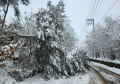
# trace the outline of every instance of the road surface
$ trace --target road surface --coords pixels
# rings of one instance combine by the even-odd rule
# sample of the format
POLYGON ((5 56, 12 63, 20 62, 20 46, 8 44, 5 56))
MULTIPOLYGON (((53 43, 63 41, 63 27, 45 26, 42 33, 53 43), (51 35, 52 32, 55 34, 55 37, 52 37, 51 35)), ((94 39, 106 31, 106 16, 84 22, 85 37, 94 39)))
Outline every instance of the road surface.
POLYGON ((90 65, 90 72, 88 69, 87 72, 89 75, 90 79, 88 84, 120 84, 120 75, 119 75, 104 68, 91 64, 90 65))

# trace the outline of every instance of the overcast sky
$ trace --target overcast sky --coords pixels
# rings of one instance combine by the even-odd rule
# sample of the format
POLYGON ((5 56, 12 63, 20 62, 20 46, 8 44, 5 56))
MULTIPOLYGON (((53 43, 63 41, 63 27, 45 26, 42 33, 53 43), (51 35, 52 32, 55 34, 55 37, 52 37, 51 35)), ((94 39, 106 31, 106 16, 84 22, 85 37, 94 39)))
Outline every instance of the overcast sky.
MULTIPOLYGON (((64 0, 65 5, 66 3, 65 10, 66 11, 65 14, 70 17, 72 27, 73 27, 76 33, 76 34, 80 41, 78 42, 81 44, 85 38, 85 35, 87 35, 87 31, 86 33, 87 30, 89 33, 92 28, 92 25, 86 28, 86 31, 85 31, 84 27, 85 21, 88 15, 91 5, 93 0, 64 0)), ((32 12, 37 12, 38 10, 38 8, 44 7, 42 8, 47 8, 47 2, 50 1, 50 0, 30 0, 30 4, 27 6, 20 5, 19 7, 22 15, 23 14, 24 14, 25 11, 29 13, 31 12, 31 8, 32 10, 32 12)), ((102 4, 99 11, 97 7, 96 12, 98 10, 98 13, 97 12, 95 19, 94 17, 95 23, 96 25, 99 21, 112 5, 116 0, 103 0, 102 4)), ((120 15, 120 0, 117 3, 110 11, 107 15, 118 16, 120 15)), ((10 7, 7 15, 6 20, 7 21, 9 22, 11 19, 9 18, 14 17, 14 12, 13 8, 10 7)), ((59 0, 51 0, 52 1, 53 6, 54 5, 58 5, 57 4, 59 0)), ((98 5, 98 6, 99 8, 99 6, 102 0, 100 0, 100 2, 98 5)), ((96 5, 97 3, 99 0, 96 0, 96 5)), ((103 19, 100 24, 102 24, 104 23, 102 23, 103 19)), ((95 0, 94 0, 93 4, 95 1, 95 0)))

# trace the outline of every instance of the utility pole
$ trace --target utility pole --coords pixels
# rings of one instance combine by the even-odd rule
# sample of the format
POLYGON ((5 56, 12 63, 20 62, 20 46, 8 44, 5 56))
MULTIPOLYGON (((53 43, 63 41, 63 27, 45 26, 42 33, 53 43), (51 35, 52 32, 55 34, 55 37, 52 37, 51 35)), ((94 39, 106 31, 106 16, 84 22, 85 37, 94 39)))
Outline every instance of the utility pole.
MULTIPOLYGON (((94 23, 94 19, 86 19, 87 23, 87 25, 91 25, 92 23, 94 32, 95 35, 95 30, 94 23)), ((95 56, 95 52, 94 54, 95 50, 95 46, 93 48, 93 59, 95 56)), ((93 45, 95 45, 95 42, 94 40, 93 45)))
POLYGON ((94 19, 86 19, 87 23, 87 25, 91 25, 92 23, 94 32, 95 33, 94 21, 94 19))

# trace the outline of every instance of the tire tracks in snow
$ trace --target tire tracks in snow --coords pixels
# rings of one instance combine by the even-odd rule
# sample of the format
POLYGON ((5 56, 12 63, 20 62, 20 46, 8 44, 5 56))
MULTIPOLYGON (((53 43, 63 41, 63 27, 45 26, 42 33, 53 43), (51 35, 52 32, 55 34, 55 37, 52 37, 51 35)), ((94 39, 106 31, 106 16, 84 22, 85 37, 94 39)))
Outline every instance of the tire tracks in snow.
POLYGON ((107 83, 104 79, 101 74, 96 71, 96 70, 91 67, 90 66, 90 71, 87 70, 87 71, 89 75, 89 79, 90 77, 89 82, 88 84, 107 84, 107 83))
POLYGON ((120 75, 117 74, 111 71, 101 67, 91 64, 90 65, 91 67, 89 68, 91 68, 97 72, 97 73, 101 75, 102 79, 107 83, 104 84, 120 84, 120 75))

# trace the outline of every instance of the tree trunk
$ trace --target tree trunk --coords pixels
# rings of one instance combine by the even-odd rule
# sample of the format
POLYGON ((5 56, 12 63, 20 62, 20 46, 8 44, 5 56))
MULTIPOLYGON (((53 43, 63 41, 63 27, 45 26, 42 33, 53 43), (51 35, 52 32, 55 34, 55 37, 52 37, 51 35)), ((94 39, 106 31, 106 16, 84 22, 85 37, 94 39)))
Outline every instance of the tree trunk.
POLYGON ((5 13, 4 19, 3 20, 2 27, 0 28, 4 28, 3 27, 6 17, 8 11, 9 5, 9 3, 8 3, 6 12, 5 13))
POLYGON ((105 56, 103 51, 103 57, 105 60, 105 56))

